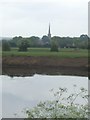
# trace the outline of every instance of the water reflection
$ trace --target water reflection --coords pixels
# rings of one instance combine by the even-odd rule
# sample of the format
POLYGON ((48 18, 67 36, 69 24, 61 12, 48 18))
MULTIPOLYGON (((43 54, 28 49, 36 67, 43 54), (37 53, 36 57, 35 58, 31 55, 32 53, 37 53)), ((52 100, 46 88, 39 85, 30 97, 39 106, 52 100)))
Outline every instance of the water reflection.
MULTIPOLYGON (((51 95, 50 91, 53 87, 56 91, 59 87, 66 87, 68 90, 68 94, 72 93, 74 91, 73 86, 73 85, 77 85, 77 91, 82 87, 88 89, 88 79, 87 77, 83 77, 67 76, 58 76, 38 75, 37 74, 32 77, 14 77, 12 78, 8 76, 2 76, 3 82, 3 90, 2 88, 3 96, 3 117, 13 117, 15 113, 18 113, 19 116, 17 117, 25 117, 25 115, 21 112, 23 109, 24 108, 29 108, 34 106, 40 101, 46 100, 50 100, 54 99, 52 93, 51 95)), ((79 99, 75 102, 79 103, 84 104, 85 101, 79 99)))

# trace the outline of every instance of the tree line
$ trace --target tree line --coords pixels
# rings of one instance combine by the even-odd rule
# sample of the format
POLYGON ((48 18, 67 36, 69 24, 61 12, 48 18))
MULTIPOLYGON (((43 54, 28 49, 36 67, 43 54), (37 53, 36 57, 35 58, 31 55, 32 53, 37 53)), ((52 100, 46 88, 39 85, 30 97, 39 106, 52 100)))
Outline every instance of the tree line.
POLYGON ((26 38, 21 36, 17 37, 18 36, 11 38, 13 39, 7 40, 3 39, 2 42, 2 49, 5 51, 10 50, 10 47, 18 47, 19 49, 19 51, 27 51, 27 48, 30 47, 38 47, 51 48, 51 50, 52 52, 54 48, 54 51, 58 51, 58 48, 75 48, 86 49, 90 48, 89 44, 90 40, 88 36, 89 35, 83 35, 85 34, 81 35, 80 37, 63 37, 55 36, 50 39, 52 40, 49 40, 48 36, 44 35, 42 38, 36 37, 38 36, 26 37, 26 38))

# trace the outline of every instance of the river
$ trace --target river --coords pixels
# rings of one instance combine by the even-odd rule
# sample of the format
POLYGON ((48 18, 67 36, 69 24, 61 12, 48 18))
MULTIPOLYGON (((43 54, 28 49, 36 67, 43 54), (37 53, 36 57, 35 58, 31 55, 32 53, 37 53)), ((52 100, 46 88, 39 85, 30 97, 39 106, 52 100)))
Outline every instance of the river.
MULTIPOLYGON (((1 92, 2 94, 2 117, 10 118, 15 117, 21 118, 19 117, 26 117, 24 113, 22 112, 24 109, 25 108, 31 108, 41 101, 50 100, 54 99, 54 98, 51 92, 49 91, 53 88, 56 92, 60 86, 62 88, 67 88, 68 90, 68 94, 69 94, 75 91, 73 86, 76 85, 76 92, 79 92, 80 88, 83 87, 88 90, 88 78, 86 77, 71 76, 55 75, 41 75, 35 74, 34 76, 26 77, 11 77, 4 75, 0 76, 0 86, 2 83, 2 92, 0 90, 0 94, 1 92)), ((80 103, 78 104, 83 104, 86 102, 78 98, 75 102, 80 103)))

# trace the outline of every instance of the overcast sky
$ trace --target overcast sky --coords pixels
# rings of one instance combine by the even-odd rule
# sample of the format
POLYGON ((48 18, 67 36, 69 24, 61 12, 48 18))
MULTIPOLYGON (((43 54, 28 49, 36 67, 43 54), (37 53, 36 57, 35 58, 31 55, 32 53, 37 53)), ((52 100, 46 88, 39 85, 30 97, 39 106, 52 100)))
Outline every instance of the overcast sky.
POLYGON ((50 21, 51 28, 51 32, 52 36, 71 36, 71 37, 75 36, 79 36, 82 34, 87 34, 88 32, 88 0, 1 0, 0 3, 0 36, 7 37, 22 36, 24 37, 37 36, 41 37, 48 34, 48 29, 49 23, 50 21))

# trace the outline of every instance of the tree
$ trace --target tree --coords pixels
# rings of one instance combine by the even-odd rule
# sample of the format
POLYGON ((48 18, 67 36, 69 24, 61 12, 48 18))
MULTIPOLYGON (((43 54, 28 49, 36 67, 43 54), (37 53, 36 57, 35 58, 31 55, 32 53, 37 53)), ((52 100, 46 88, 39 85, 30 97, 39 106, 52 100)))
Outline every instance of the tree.
POLYGON ((84 41, 82 40, 88 40, 88 35, 81 34, 83 35, 80 36, 80 40, 84 41))
POLYGON ((27 41, 23 39, 20 44, 19 47, 19 51, 27 51, 28 45, 29 47, 28 41, 27 41))
POLYGON ((53 40, 51 42, 51 51, 58 52, 58 45, 57 41, 53 40))
POLYGON ((49 36, 44 35, 42 38, 42 42, 44 47, 50 47, 50 41, 48 37, 49 36))
POLYGON ((33 36, 29 38, 27 38, 27 39, 30 45, 30 47, 37 47, 41 46, 41 43, 39 42, 41 42, 39 37, 33 36))
POLYGON ((88 49, 90 49, 90 36, 88 39, 88 49))
POLYGON ((2 50, 5 51, 10 51, 11 50, 10 47, 9 42, 6 40, 2 40, 2 50))
POLYGON ((13 38, 10 42, 10 45, 13 47, 18 47, 21 43, 23 39, 23 37, 22 36, 16 37, 18 36, 14 37, 13 38))

